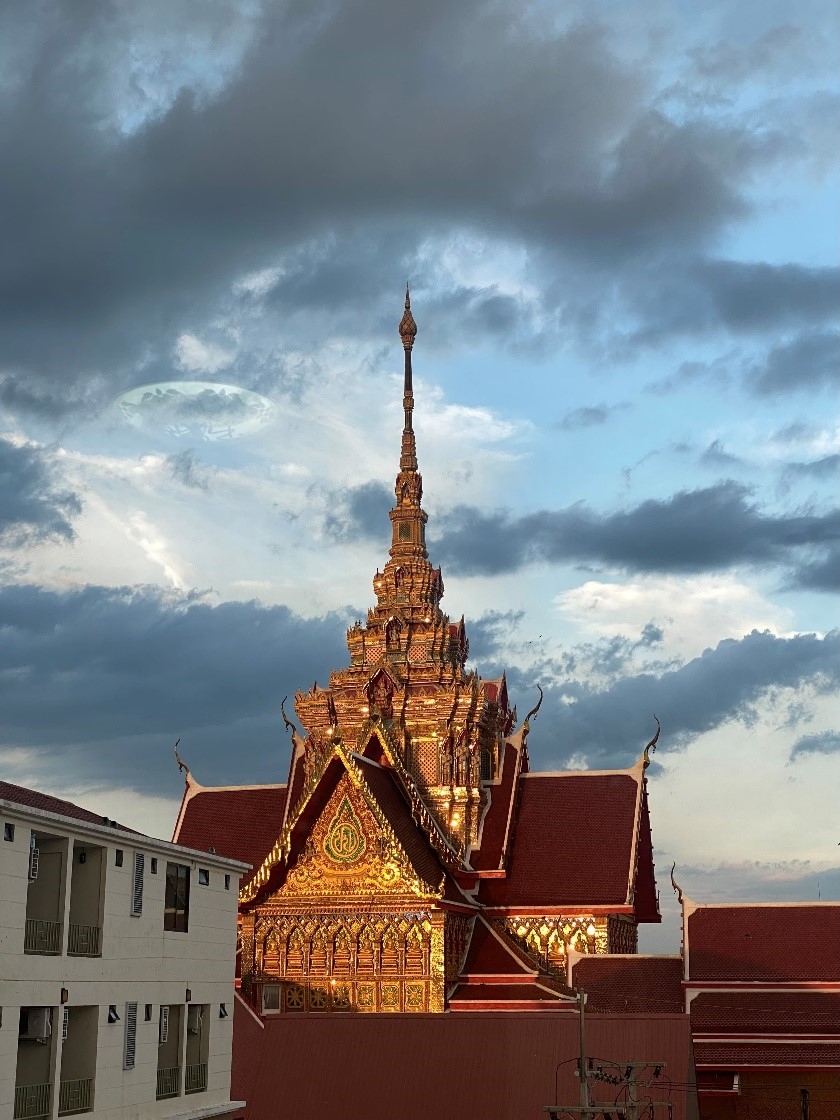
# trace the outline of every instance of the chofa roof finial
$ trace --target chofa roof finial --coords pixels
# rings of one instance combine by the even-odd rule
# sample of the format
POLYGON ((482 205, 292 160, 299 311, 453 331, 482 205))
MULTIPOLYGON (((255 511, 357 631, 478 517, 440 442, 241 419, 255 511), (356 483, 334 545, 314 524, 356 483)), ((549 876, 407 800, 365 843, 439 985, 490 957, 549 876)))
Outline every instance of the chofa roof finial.
POLYGON ((295 724, 287 716, 284 709, 284 706, 289 696, 284 696, 280 708, 286 730, 290 731, 293 737, 298 734, 298 730, 295 724))
POLYGON ((671 884, 674 891, 677 896, 678 903, 682 906, 683 900, 683 893, 681 888, 674 879, 674 871, 676 866, 675 861, 672 865, 670 876, 671 884))
POLYGON ((540 685, 538 683, 536 686, 539 693, 539 699, 537 703, 527 714, 523 723, 523 732, 526 736, 530 729, 530 722, 532 718, 536 718, 542 703, 544 695, 540 685))
POLYGON ((661 725, 655 713, 653 717, 657 725, 657 730, 654 736, 644 748, 643 757, 643 765, 645 770, 649 766, 651 760, 650 755, 655 752, 656 747, 661 731, 661 725))
POLYGON ((186 779, 189 780, 190 774, 190 769, 180 756, 178 752, 178 747, 180 743, 180 736, 176 741, 174 747, 174 756, 179 768, 179 771, 186 774, 186 779))

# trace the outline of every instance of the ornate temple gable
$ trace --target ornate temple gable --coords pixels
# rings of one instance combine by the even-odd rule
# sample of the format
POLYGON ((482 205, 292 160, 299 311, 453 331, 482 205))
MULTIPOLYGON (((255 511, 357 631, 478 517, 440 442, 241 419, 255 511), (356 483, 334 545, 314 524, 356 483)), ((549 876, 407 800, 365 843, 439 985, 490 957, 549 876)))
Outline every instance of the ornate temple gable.
POLYGON ((381 814, 375 815, 359 787, 346 771, 339 779, 332 794, 295 859, 290 859, 283 886, 263 902, 263 906, 281 905, 294 899, 318 900, 320 906, 328 898, 333 905, 345 906, 350 898, 360 898, 373 895, 412 895, 427 899, 439 897, 441 883, 423 880, 389 826, 383 831, 381 814))
MULTIPOLYGON (((240 903, 251 904, 277 884, 284 871, 288 871, 294 861, 290 858, 312 830, 315 818, 321 820, 322 810, 317 804, 329 794, 342 771, 367 806, 368 812, 374 819, 379 833, 397 852, 402 848, 394 833, 392 825, 380 801, 371 789, 363 771, 365 760, 350 754, 339 739, 331 744, 329 754, 318 769, 310 774, 303 783, 296 804, 290 808, 278 839, 250 881, 244 885, 240 893, 240 903)), ((429 890, 424 892, 440 896, 442 872, 440 868, 436 868, 437 883, 425 882, 429 890)))

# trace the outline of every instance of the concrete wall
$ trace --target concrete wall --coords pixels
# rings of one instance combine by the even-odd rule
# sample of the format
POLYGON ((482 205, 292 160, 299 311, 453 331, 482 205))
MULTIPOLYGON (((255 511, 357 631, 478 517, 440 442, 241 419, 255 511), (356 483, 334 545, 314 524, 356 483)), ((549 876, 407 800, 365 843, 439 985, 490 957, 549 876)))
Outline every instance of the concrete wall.
MULTIPOLYGON (((91 1063, 91 1046, 95 1047, 95 1109, 92 1115, 102 1120, 152 1120, 189 1115, 230 1101, 230 1054, 233 1022, 238 870, 214 856, 196 857, 167 844, 67 822, 62 834, 45 843, 48 851, 65 852, 61 867, 39 879, 39 906, 49 907, 48 889, 63 925, 63 952, 55 956, 24 954, 23 931, 29 885, 29 845, 33 823, 24 810, 19 813, 0 804, 0 823, 14 820, 15 835, 12 842, 0 840, 0 1117, 11 1117, 20 1052, 29 1077, 28 1064, 34 1060, 22 1047, 34 1047, 42 1055, 46 1048, 37 1044, 18 1044, 19 1007, 53 1007, 53 1030, 48 1074, 53 1083, 53 1116, 63 1069, 64 1080, 72 1080, 86 1075, 75 1071, 91 1063), (160 1005, 205 1004, 208 1091, 156 1102, 160 1005), (189 931, 185 933, 163 931, 163 911, 167 860, 189 865, 191 873, 189 931), (73 957, 66 954, 67 928, 72 916, 77 924, 96 924, 89 919, 101 910, 102 917, 101 958, 73 957), (136 1001, 138 1005, 135 1068, 123 1070, 126 1002, 136 1001), (145 854, 142 914, 131 916, 135 849, 145 854), (70 1014, 66 1058, 61 1040, 62 988, 70 1014), (208 885, 199 885, 198 867, 210 871, 208 885), (109 1006, 115 1006, 120 1020, 108 1023, 109 1006), (219 1004, 225 1003, 230 1016, 219 1018, 219 1004), (82 846, 88 855, 84 864, 77 863, 82 846), (224 874, 230 875, 230 889, 224 890, 224 874), (122 850, 122 866, 117 866, 116 851, 122 850), (145 1020, 146 1005, 151 1005, 151 1021, 145 1020), (151 871, 152 859, 157 859, 157 873, 151 871)), ((174 1032, 179 1038, 176 1064, 185 1065, 186 1025, 174 1032)), ((50 831, 56 835, 63 831, 52 823, 50 831)))

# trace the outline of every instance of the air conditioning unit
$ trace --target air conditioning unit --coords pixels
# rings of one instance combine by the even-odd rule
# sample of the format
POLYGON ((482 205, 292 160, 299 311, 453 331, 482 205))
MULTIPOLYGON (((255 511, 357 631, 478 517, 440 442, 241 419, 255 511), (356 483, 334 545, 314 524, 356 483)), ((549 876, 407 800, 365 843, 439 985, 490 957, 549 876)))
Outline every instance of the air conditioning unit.
POLYGON ((195 1034, 200 1033, 202 1018, 202 1009, 200 1005, 189 1005, 187 1015, 187 1027, 188 1033, 195 1034))
POLYGON ((33 881, 37 879, 39 866, 39 849, 34 846, 30 846, 28 876, 29 881, 33 881))
POLYGON ((45 1040, 51 1036, 51 1014, 49 1008, 43 1007, 41 1008, 31 1008, 27 1010, 20 1037, 29 1040, 45 1040))

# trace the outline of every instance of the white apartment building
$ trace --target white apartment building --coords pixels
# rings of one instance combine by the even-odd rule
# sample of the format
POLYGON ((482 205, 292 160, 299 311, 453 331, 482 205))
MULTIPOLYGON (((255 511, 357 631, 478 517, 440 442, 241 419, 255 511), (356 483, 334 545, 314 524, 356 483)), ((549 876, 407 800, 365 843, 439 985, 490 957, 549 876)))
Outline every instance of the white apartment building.
POLYGON ((242 1102, 230 1102, 230 1083, 238 888, 245 864, 141 835, 70 803, 0 781, 0 1118, 23 1120, 90 1114, 98 1120, 191 1120, 242 1115, 242 1102))

